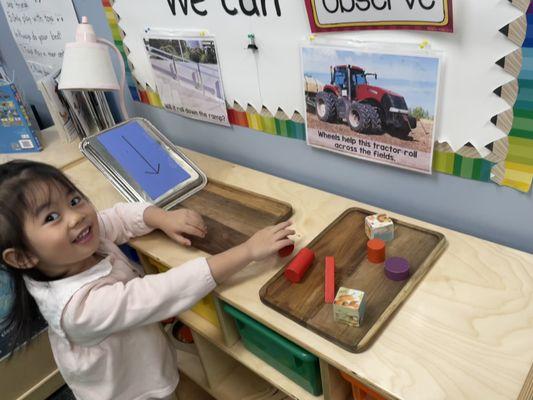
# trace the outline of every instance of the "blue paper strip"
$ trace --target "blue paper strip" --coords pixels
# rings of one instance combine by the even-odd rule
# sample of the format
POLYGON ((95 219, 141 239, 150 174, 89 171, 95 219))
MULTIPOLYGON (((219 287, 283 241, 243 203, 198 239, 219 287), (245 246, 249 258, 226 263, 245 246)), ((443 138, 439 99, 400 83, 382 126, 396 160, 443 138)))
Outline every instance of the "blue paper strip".
POLYGON ((153 138, 149 136, 138 122, 134 121, 113 129, 99 136, 98 140, 121 166, 152 199, 156 199, 163 194, 189 178, 190 176, 153 138))

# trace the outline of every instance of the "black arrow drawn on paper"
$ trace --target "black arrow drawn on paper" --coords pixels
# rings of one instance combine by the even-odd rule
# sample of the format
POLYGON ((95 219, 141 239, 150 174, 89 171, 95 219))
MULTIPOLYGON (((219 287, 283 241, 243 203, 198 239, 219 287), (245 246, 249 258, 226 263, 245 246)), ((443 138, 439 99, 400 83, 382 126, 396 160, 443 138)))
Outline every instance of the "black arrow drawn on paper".
POLYGON ((122 134, 121 136, 124 140, 148 165, 152 170, 153 171, 145 171, 145 173, 155 175, 159 174, 160 169, 160 165, 158 162, 156 168, 135 148, 122 134))

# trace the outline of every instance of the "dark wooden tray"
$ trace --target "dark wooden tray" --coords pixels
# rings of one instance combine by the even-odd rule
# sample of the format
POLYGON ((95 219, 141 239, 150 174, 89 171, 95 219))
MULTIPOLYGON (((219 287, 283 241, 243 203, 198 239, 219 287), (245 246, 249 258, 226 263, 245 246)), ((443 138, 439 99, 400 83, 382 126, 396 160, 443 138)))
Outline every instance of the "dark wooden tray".
POLYGON ((364 231, 364 218, 372 212, 356 208, 349 208, 306 246, 315 251, 316 258, 301 282, 297 284, 291 284, 283 275, 284 267, 262 287, 259 294, 262 301, 279 312, 351 352, 361 352, 368 347, 393 313, 420 281, 446 246, 446 240, 443 234, 400 221, 395 220, 395 239, 387 244, 386 253, 388 257, 398 256, 406 258, 410 263, 411 275, 408 280, 397 282, 390 280, 385 276, 383 264, 371 264, 366 257, 366 244, 368 239, 364 231), (366 311, 361 327, 352 327, 333 321, 333 305, 324 303, 324 258, 329 255, 335 256, 335 292, 342 286, 365 291, 367 298, 366 311))
POLYGON ((210 254, 217 254, 244 242, 253 234, 264 227, 284 221, 292 215, 293 210, 290 204, 265 196, 212 180, 209 180, 206 186, 199 192, 181 202, 179 206, 194 210, 201 214, 207 226, 208 233, 205 238, 190 237, 193 246, 210 254))

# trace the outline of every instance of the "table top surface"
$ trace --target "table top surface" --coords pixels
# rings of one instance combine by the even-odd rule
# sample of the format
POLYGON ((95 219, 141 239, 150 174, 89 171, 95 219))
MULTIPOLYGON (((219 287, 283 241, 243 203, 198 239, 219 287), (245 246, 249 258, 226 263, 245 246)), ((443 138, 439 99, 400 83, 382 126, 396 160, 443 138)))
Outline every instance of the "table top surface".
POLYGON ((0 154, 0 164, 16 159, 22 159, 42 162, 50 164, 60 169, 65 167, 82 159, 84 157, 79 150, 79 141, 77 140, 71 143, 63 143, 57 131, 53 126, 40 132, 39 137, 43 150, 39 152, 29 153, 8 153, 0 154))
MULTIPOLYGON (((444 398, 469 399, 516 399, 533 361, 533 255, 389 212, 392 217, 443 233, 448 241, 448 247, 368 350, 358 355, 348 352, 290 320, 262 303, 259 298, 259 290, 287 261, 276 258, 252 264, 217 288, 216 292, 224 300, 325 360, 333 366, 356 375, 401 399, 444 398)), ((387 211, 191 151, 182 149, 209 177, 290 203, 294 209, 293 221, 298 234, 297 248, 305 246, 347 208, 355 206, 378 212, 387 211)), ((101 210, 123 199, 107 180, 86 160, 70 165, 65 171, 101 210)), ((133 240, 132 245, 146 254, 170 266, 177 266, 186 261, 205 254, 198 250, 180 247, 158 231, 144 237, 133 240)))

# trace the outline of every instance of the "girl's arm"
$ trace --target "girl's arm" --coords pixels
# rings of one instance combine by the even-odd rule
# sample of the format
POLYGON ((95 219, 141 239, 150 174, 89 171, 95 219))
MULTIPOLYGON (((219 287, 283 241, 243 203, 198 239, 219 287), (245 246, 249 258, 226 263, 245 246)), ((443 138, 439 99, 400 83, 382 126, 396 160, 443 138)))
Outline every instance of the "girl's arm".
POLYGON ((84 344, 95 343, 116 332, 153 323, 176 315, 189 308, 213 289, 219 283, 251 262, 260 260, 275 253, 283 247, 293 242, 286 237, 295 233, 289 228, 290 222, 285 222, 274 226, 265 228, 255 234, 243 244, 211 257, 195 259, 166 272, 133 279, 127 282, 115 281, 111 275, 101 280, 94 286, 87 285, 76 292, 65 309, 62 318, 62 325, 68 337, 73 343, 84 344))
POLYGON ((171 269, 164 273, 152 274, 132 279, 126 282, 113 278, 112 274, 99 280, 95 285, 87 285, 78 290, 72 297, 62 313, 61 325, 69 340, 75 344, 92 345, 115 333, 157 322, 179 314, 191 307, 217 286, 213 278, 205 258, 198 258, 171 269))
POLYGON ((270 255, 275 253, 282 248, 288 246, 294 242, 287 237, 294 234, 294 230, 288 229, 291 224, 290 220, 276 225, 268 227, 259 231, 244 243, 219 254, 212 256, 207 259, 212 274, 216 282, 220 284, 230 276, 239 271, 251 262, 263 259, 270 255))
POLYGON ((148 203, 119 203, 111 208, 101 211, 98 215, 100 231, 100 236, 104 237, 118 244, 126 243, 130 239, 136 237, 145 235, 155 229, 160 229, 177 242, 184 245, 190 245, 190 241, 182 236, 183 233, 202 237, 205 236, 206 230, 205 225, 200 215, 193 211, 184 209, 170 211, 166 211, 159 208, 148 203))
POLYGON ((143 215, 146 209, 152 206, 148 203, 127 203, 121 202, 108 209, 98 212, 98 218, 100 233, 100 237, 106 238, 118 244, 126 243, 129 239, 150 233, 154 228, 149 226, 145 223, 143 215))

